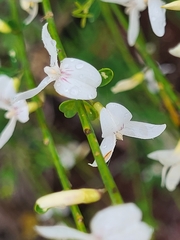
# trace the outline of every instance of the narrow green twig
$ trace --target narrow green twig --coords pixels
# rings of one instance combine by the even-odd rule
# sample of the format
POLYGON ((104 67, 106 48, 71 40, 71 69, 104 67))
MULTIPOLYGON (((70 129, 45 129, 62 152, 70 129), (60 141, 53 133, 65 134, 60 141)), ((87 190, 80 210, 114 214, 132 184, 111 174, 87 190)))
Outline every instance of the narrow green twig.
POLYGON ((109 169, 106 164, 102 155, 98 142, 93 129, 88 118, 85 107, 84 106, 83 101, 77 100, 76 103, 78 111, 78 113, 81 123, 83 130, 88 140, 93 155, 96 160, 100 174, 106 189, 108 192, 110 197, 113 204, 118 204, 123 203, 123 200, 116 185, 110 172, 109 169))
MULTIPOLYGON (((64 190, 67 190, 71 188, 71 185, 66 175, 66 173, 63 166, 62 165, 54 143, 53 139, 49 130, 46 124, 46 120, 43 112, 40 108, 36 110, 37 118, 37 119, 43 135, 44 141, 44 142, 47 146, 52 157, 56 170, 61 183, 64 190)), ((16 41, 17 49, 19 50, 18 54, 19 58, 19 60, 21 63, 24 70, 24 74, 27 82, 27 87, 31 88, 35 87, 35 83, 31 73, 29 63, 27 59, 26 49, 25 46, 23 34, 21 27, 22 25, 20 18, 19 20, 19 15, 16 3, 16 1, 9 0, 9 4, 13 20, 19 28, 16 32, 16 36, 17 42, 16 41)), ((71 209, 77 228, 82 231, 86 231, 83 221, 83 218, 78 206, 72 206, 71 209)), ((34 101, 39 101, 38 97, 34 97, 34 101)), ((53 28, 50 23, 50 28, 53 28)), ((65 56, 65 52, 62 56, 62 57, 65 56)), ((63 51, 61 51, 61 55, 63 51)))

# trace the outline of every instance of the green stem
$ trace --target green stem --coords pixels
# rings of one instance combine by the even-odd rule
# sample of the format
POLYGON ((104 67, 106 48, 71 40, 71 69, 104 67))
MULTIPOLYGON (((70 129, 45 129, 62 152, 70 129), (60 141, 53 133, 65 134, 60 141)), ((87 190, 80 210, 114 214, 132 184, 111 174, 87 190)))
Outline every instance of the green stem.
POLYGON ((93 129, 88 118, 86 110, 84 106, 83 101, 77 99, 76 104, 78 111, 78 113, 82 127, 84 132, 87 137, 90 147, 92 151, 93 156, 97 163, 100 174, 106 189, 108 192, 110 197, 113 204, 118 204, 123 203, 123 200, 116 185, 110 172, 109 169, 106 164, 102 155, 97 139, 93 129))
POLYGON ((60 60, 64 60, 62 59, 66 58, 66 54, 60 39, 56 29, 55 20, 54 22, 53 14, 50 2, 49 0, 43 0, 42 2, 43 6, 44 14, 45 12, 45 17, 43 17, 47 20, 48 24, 48 28, 51 36, 54 40, 56 40, 57 47, 58 51, 58 56, 60 60))
MULTIPOLYGON (((64 190, 67 190, 71 188, 71 185, 66 175, 66 173, 63 166, 62 165, 54 143, 53 139, 49 130, 46 124, 46 120, 43 112, 40 108, 36 111, 37 117, 37 119, 41 129, 43 135, 44 141, 46 144, 52 157, 57 173, 61 183, 64 190)), ((21 21, 19 18, 18 9, 17 11, 16 1, 9 0, 9 5, 11 10, 11 14, 12 16, 14 21, 19 28, 16 32, 17 45, 18 47, 19 52, 18 56, 24 70, 24 72, 26 79, 28 87, 31 88, 35 87, 35 83, 31 73, 29 63, 27 59, 27 57, 24 39, 23 34, 21 28, 21 21)), ((71 209, 77 228, 82 231, 86 231, 84 224, 82 220, 83 218, 78 206, 72 206, 71 209)), ((38 97, 34 97, 34 101, 39 101, 38 97)))

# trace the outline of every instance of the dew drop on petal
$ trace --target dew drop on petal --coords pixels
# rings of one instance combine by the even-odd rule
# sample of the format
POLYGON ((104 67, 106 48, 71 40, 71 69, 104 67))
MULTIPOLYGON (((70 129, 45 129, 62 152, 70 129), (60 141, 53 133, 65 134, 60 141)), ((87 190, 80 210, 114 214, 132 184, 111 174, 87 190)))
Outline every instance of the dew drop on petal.
POLYGON ((77 96, 79 92, 79 89, 76 87, 74 87, 70 89, 70 93, 74 96, 77 96))
POLYGON ((75 65, 76 69, 81 69, 85 66, 81 63, 77 64, 76 67, 75 65))

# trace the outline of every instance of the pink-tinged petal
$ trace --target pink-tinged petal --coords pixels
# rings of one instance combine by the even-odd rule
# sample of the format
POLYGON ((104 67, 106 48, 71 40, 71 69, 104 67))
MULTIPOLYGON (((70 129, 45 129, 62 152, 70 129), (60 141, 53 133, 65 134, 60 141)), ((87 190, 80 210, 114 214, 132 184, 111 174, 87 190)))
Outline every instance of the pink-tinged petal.
POLYGON ((14 117, 12 118, 11 118, 6 126, 3 130, 0 135, 0 149, 4 146, 11 137, 14 131, 16 124, 17 119, 14 117))
MULTIPOLYGON (((110 159, 114 150, 116 143, 116 138, 114 134, 112 135, 107 137, 103 139, 103 140, 100 146, 101 151, 105 161, 107 163, 110 159)), ((95 160, 91 165, 89 162, 89 165, 93 167, 97 167, 97 164, 95 160)))
POLYGON ((125 124, 131 120, 132 116, 132 115, 129 110, 122 105, 117 103, 110 103, 106 105, 106 109, 111 113, 113 117, 112 117, 114 122, 115 122, 116 127, 116 131, 122 128, 123 126, 123 124, 125 124))
POLYGON ((146 123, 133 121, 128 122, 130 123, 125 124, 124 128, 120 131, 121 134, 126 136, 138 138, 143 139, 150 139, 154 138, 158 136, 165 130, 166 126, 166 124, 158 125, 146 123))
POLYGON ((55 239, 60 240, 69 239, 86 240, 95 240, 91 234, 84 233, 72 228, 65 226, 37 226, 36 225, 35 230, 39 235, 49 239, 55 239))
POLYGON ((16 94, 17 95, 13 98, 13 102, 15 102, 21 100, 29 99, 33 97, 43 90, 44 88, 52 82, 55 80, 53 79, 49 79, 51 78, 47 77, 45 78, 44 78, 36 88, 20 93, 16 94))
POLYGON ((164 35, 165 31, 166 19, 165 14, 166 10, 163 8, 160 7, 165 3, 163 1, 159 0, 148 0, 148 10, 151 26, 153 30, 153 31, 157 36, 162 37, 164 35))
POLYGON ((166 184, 165 182, 166 188, 170 191, 174 191, 178 184, 180 180, 180 163, 177 164, 173 166, 172 166, 167 174, 166 179, 166 184))
POLYGON ((90 100, 96 98, 97 94, 96 88, 93 87, 76 79, 71 76, 72 77, 68 77, 68 80, 56 80, 54 86, 55 89, 57 93, 68 98, 73 99, 90 100))
POLYGON ((58 65, 57 58, 57 52, 56 45, 56 41, 52 39, 49 33, 47 28, 48 24, 47 22, 43 27, 42 30, 42 40, 44 44, 44 46, 48 52, 50 56, 50 65, 51 67, 56 66, 58 65))
POLYGON ((24 123, 28 121, 29 119, 29 113, 28 106, 25 100, 22 100, 18 101, 14 103, 13 102, 13 106, 16 110, 16 116, 17 120, 21 122, 22 123, 24 123))
POLYGON ((129 14, 129 25, 127 34, 128 44, 131 46, 133 46, 135 43, 139 33, 139 20, 140 14, 137 8, 135 7, 133 8, 132 9, 129 14))
POLYGON ((65 80, 70 82, 69 78, 72 79, 74 79, 78 81, 88 85, 89 86, 96 88, 101 84, 102 79, 100 74, 98 70, 90 64, 82 60, 77 59, 73 58, 66 58, 62 60, 60 66, 61 76, 61 80, 63 81, 65 80))
POLYGON ((157 150, 159 151, 155 151, 149 154, 148 153, 148 157, 154 160, 156 160, 160 162, 162 164, 169 167, 170 166, 174 165, 175 163, 180 162, 180 158, 179 154, 177 154, 173 151, 175 150, 157 150))
POLYGON ((9 101, 10 97, 11 98, 16 94, 15 89, 13 83, 13 79, 5 75, 0 75, 0 101, 6 100, 4 101, 9 101))
MULTIPOLYGON (((147 223, 141 222, 137 222, 133 224, 132 224, 128 227, 122 230, 122 232, 116 232, 116 234, 115 235, 113 231, 112 235, 113 239, 124 240, 126 239, 131 240, 150 240, 152 236, 153 230, 154 229, 146 224, 147 223)), ((106 238, 106 240, 111 239, 112 239, 111 236, 110 238, 106 238)))
POLYGON ((93 218, 90 225, 91 230, 93 235, 94 235, 100 239, 107 239, 105 240, 111 239, 111 238, 112 234, 119 233, 117 238, 112 238, 113 239, 117 239, 121 236, 121 232, 126 228, 130 228, 132 224, 140 221, 142 217, 142 214, 140 210, 136 205, 132 203, 127 203, 129 204, 124 204, 113 206, 111 206, 98 212, 93 218))

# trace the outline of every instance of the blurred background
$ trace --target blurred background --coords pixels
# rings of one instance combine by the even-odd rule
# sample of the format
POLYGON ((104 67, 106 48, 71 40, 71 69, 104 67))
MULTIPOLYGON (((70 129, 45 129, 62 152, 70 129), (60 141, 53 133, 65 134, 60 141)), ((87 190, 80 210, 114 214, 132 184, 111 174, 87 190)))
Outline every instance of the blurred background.
MULTIPOLYGON (((167 123, 167 130, 158 138, 151 140, 143 140, 124 137, 124 141, 118 141, 113 155, 108 165, 125 202, 134 202, 143 210, 143 220, 155 228, 154 240, 180 240, 180 188, 178 187, 172 193, 161 187, 161 175, 162 167, 160 163, 147 158, 147 154, 153 151, 161 149, 173 149, 179 139, 179 122, 174 123, 174 116, 168 110, 164 100, 159 92, 153 93, 148 90, 147 82, 143 81, 140 85, 130 91, 114 94, 110 90, 119 80, 129 78, 134 74, 141 71, 147 66, 137 48, 127 46, 126 33, 110 5, 95 0, 89 11, 91 17, 87 18, 85 26, 81 27, 81 18, 73 17, 72 12, 76 9, 75 2, 70 0, 63 1, 51 0, 52 7, 58 32, 68 57, 74 57, 87 61, 98 69, 107 67, 112 69, 114 73, 114 78, 107 86, 98 89, 98 101, 105 105, 109 102, 117 102, 129 109, 133 116, 133 120, 142 121, 157 124, 167 123), (107 19, 109 13, 114 21, 113 25, 109 25, 107 19), (116 34, 113 34, 112 29, 116 29, 116 34), (125 48, 131 55, 126 55, 125 48)), ((31 240, 40 239, 33 230, 33 225, 50 225, 62 223, 75 227, 69 209, 61 209, 49 210, 46 214, 40 215, 36 214, 33 209, 36 199, 45 194, 62 190, 51 156, 44 141, 35 113, 31 113, 29 121, 25 124, 17 123, 15 131, 11 139, 0 151, 0 240, 31 240)), ((48 126, 51 132, 59 154, 62 160, 73 189, 85 187, 102 188, 103 184, 97 169, 91 167, 87 164, 94 161, 77 115, 69 120, 57 108, 66 99, 54 93, 53 86, 49 85, 44 91, 45 97, 43 108, 48 126)), ((180 60, 169 54, 168 49, 174 47, 180 40, 180 12, 167 11, 167 22, 165 34, 161 39, 154 35, 150 25, 147 10, 141 13, 140 22, 144 36, 146 53, 156 63, 168 70, 167 80, 172 86, 175 92, 179 97, 180 85, 180 60)), ((49 56, 41 40, 41 33, 42 27, 45 22, 42 5, 40 2, 38 14, 31 24, 26 26, 22 23, 28 58, 36 85, 45 77, 44 67, 49 65, 49 56)), ((11 77, 21 76, 20 92, 27 89, 26 82, 21 64, 18 59, 14 42, 17 33, 13 32, 8 34, 0 33, 0 73, 11 77)), ((106 193, 99 202, 87 205, 80 205, 87 228, 95 212, 111 204, 109 198, 106 193)), ((13 22, 7 1, 0 0, 1 19, 13 26, 13 22)), ((92 122, 99 141, 101 143, 101 130, 98 121, 92 122)), ((0 110, 0 132, 8 122, 4 117, 4 111, 0 110)), ((16 2, 21 22, 29 15, 20 8, 19 1, 16 2)), ((117 6, 126 19, 123 7, 117 6)), ((87 1, 78 0, 82 5, 87 1)))

